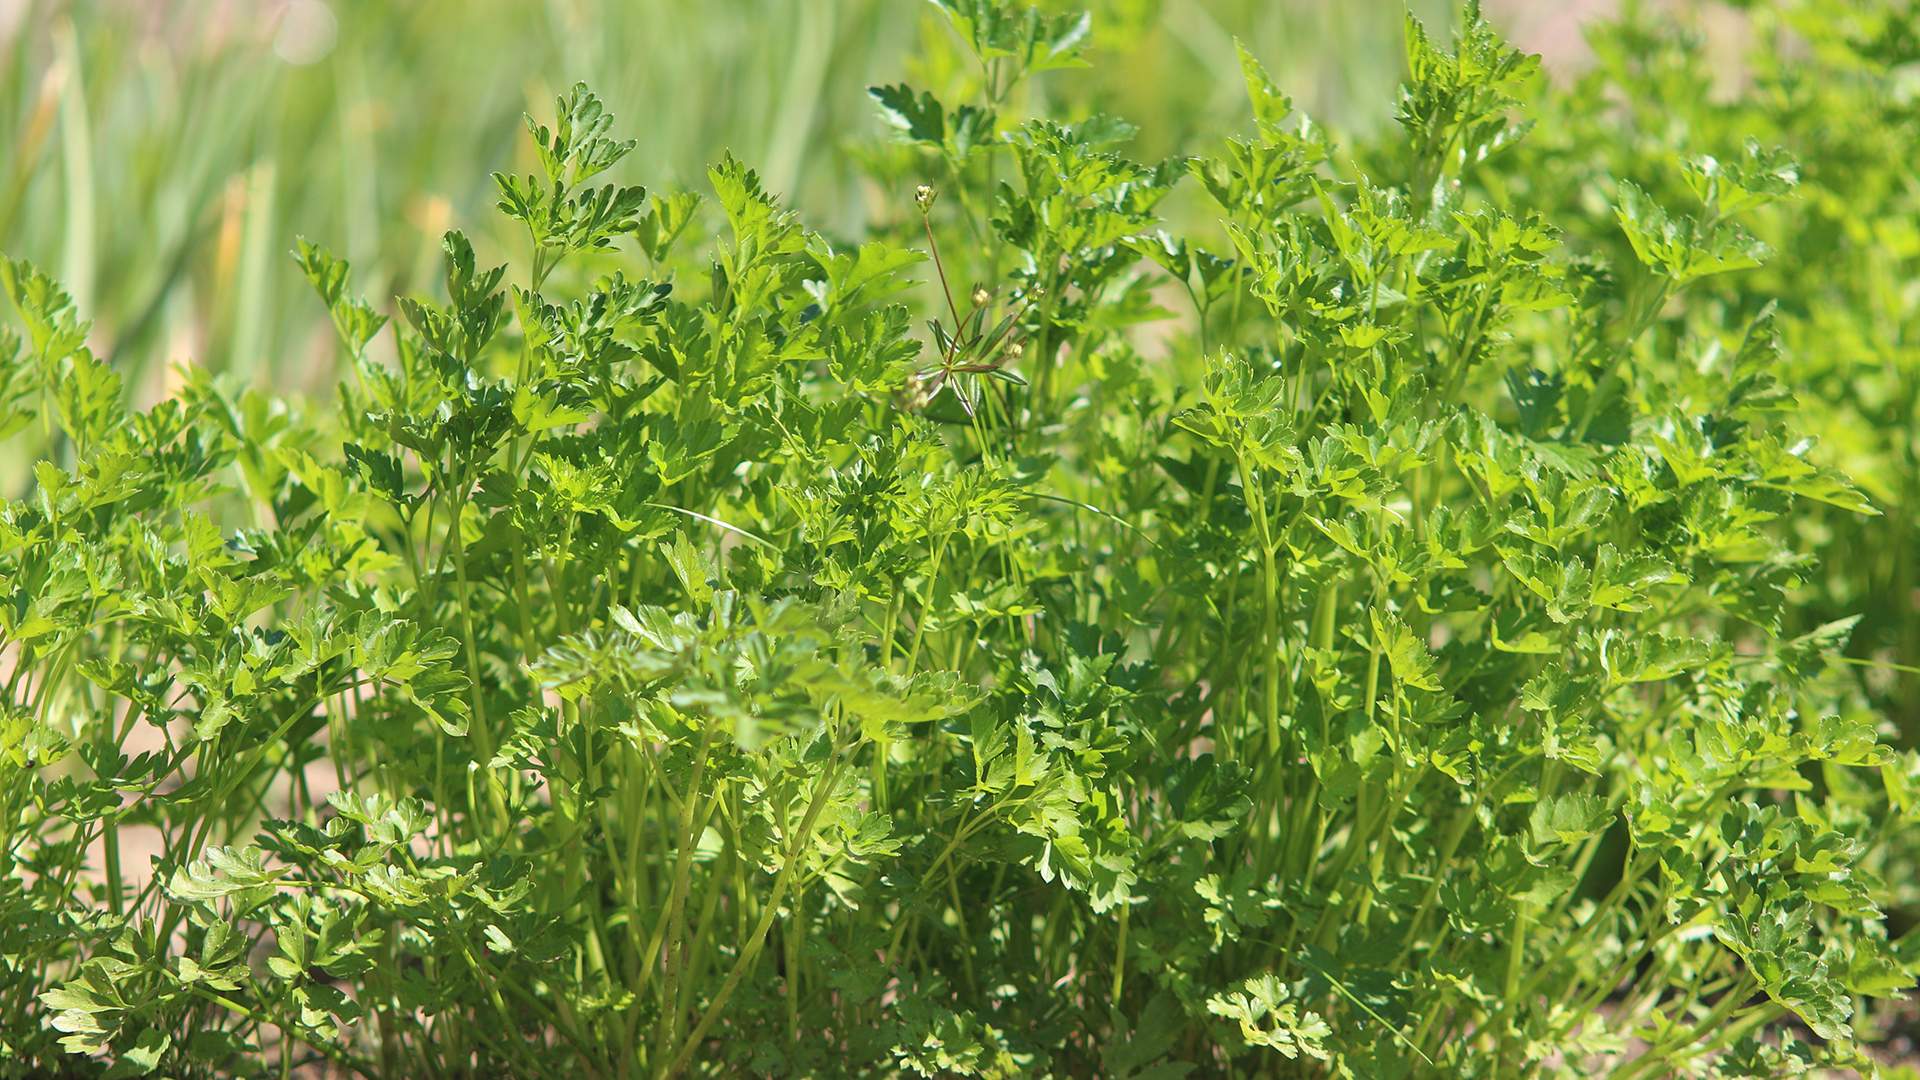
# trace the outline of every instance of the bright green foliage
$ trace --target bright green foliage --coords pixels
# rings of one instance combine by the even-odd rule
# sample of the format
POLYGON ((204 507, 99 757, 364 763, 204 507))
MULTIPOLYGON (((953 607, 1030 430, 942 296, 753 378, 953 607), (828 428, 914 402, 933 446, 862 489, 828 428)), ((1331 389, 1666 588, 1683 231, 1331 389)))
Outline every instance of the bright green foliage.
MULTIPOLYGON (((1653 63, 1663 94, 1696 79, 1697 60, 1634 47, 1634 23, 1602 35, 1598 73, 1555 92, 1469 8, 1451 47, 1410 21, 1400 137, 1344 152, 1241 50, 1254 131, 1203 157, 1134 162, 1122 120, 1023 118, 1033 76, 1086 63, 1089 20, 990 0, 951 0, 938 13, 972 64, 939 87, 872 91, 901 145, 873 167, 895 216, 862 239, 815 234, 730 155, 709 171, 709 200, 606 181, 633 146, 584 86, 530 128, 540 173, 495 176, 500 210, 525 230, 525 258, 491 268, 461 232, 446 234, 443 285, 381 314, 354 294, 345 263, 302 241, 296 258, 337 327, 346 375, 335 404, 303 410, 189 371, 167 401, 136 413, 60 288, 21 262, 0 267, 23 331, 0 337, 0 431, 41 421, 50 455, 0 515, 0 1075, 278 1075, 311 1063, 365 1075, 1766 1076, 1859 1067, 1917 964, 1882 912, 1908 903, 1918 760, 1885 744, 1878 686, 1842 664, 1858 593, 1819 587, 1823 537, 1907 535, 1808 440, 1799 355, 1827 331, 1827 265, 1779 223, 1831 164, 1763 100, 1720 115, 1702 146, 1615 130, 1607 72, 1653 63), (150 866, 126 853, 136 836, 159 837, 150 866), (1221 226, 1180 228, 1180 199, 1221 226)), ((1845 56, 1866 86, 1895 61, 1859 47, 1845 56)), ((1893 273, 1849 248, 1848 275, 1893 273)))

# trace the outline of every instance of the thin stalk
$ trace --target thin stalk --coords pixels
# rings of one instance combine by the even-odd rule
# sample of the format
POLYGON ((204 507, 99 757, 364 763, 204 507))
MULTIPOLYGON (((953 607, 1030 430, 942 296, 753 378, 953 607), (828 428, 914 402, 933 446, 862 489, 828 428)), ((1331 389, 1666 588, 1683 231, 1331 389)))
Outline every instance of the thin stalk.
POLYGON ((792 882, 802 846, 811 839, 812 832, 844 768, 844 756, 836 755, 834 762, 823 773, 817 784, 803 819, 789 846, 757 924, 742 951, 704 1013, 667 1066, 658 1074, 664 1077, 676 1076, 685 1068, 745 976, 757 960, 782 901, 792 882))

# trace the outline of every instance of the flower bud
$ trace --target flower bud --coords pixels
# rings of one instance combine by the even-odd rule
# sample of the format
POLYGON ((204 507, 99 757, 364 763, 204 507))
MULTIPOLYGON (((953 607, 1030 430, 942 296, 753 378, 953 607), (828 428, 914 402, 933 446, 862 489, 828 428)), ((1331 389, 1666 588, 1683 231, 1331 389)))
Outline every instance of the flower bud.
POLYGON ((976 308, 985 307, 991 298, 987 289, 983 286, 975 286, 970 297, 972 305, 976 308))
POLYGON ((923 184, 916 186, 914 198, 918 207, 923 213, 929 210, 936 197, 937 193, 931 185, 923 184))

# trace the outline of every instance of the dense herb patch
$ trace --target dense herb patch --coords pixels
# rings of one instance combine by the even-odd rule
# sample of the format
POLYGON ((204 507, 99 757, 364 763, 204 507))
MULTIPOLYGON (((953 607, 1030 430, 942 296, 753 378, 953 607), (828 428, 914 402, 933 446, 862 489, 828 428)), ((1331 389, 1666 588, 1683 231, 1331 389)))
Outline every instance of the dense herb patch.
POLYGON ((731 157, 712 168, 710 200, 608 182, 631 146, 584 87, 530 126, 538 172, 496 175, 500 210, 526 229, 523 256, 493 268, 450 232, 442 296, 398 298, 392 320, 353 294, 344 263, 303 242, 297 260, 335 320, 347 371, 337 404, 303 410, 193 372, 157 407, 136 413, 60 287, 23 262, 0 264, 23 331, 0 338, 0 427, 47 447, 30 492, 0 509, 0 798, 8 864, 0 890, 0 1074, 266 1075, 314 1064, 367 1075, 1536 1075, 1776 1075, 1853 1063, 1874 1002, 1912 983, 1880 912, 1915 764, 1889 750, 1842 650, 1851 621, 1804 626, 1792 603, 1817 563, 1797 518, 1872 535, 1873 506, 1802 437, 1780 326, 1804 340, 1818 316, 1724 282, 1774 258, 1756 237, 1797 194, 1803 166, 1734 118, 1685 153, 1651 153, 1607 128, 1603 78, 1560 95, 1470 11, 1449 51, 1411 22, 1397 137, 1344 154, 1241 53, 1255 127, 1206 156, 1133 163, 1122 121, 1021 119, 1033 77, 1081 62, 1089 21, 979 0, 943 2, 970 68, 939 95, 905 84, 872 91, 900 139, 870 161, 895 219, 858 243, 812 234, 731 157), (1530 134, 1519 106, 1539 96, 1555 130, 1530 134), (158 838, 152 866, 123 854, 135 834, 158 838), (1604 168, 1567 164, 1592 139, 1604 168))

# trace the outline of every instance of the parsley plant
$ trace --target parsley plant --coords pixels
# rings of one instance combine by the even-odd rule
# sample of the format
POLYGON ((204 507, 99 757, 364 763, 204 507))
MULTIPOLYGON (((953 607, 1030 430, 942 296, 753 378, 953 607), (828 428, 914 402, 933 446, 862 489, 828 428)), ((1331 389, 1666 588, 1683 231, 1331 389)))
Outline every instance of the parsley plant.
MULTIPOLYGON (((946 25, 916 83, 872 89, 895 138, 866 161, 889 211, 867 237, 812 232, 732 156, 712 167, 705 196, 621 183, 632 143, 584 86, 529 125, 532 170, 493 176, 522 245, 499 267, 449 231, 441 289, 374 306, 321 245, 295 252, 338 332, 344 376, 336 401, 298 405, 189 369, 164 401, 137 412, 62 288, 24 261, 0 264, 19 327, 0 333, 0 429, 40 454, 30 487, 0 513, 0 1075, 682 1076, 1768 1076, 1857 1067, 1916 965, 1882 908, 1914 900, 1877 871, 1911 867, 1917 758, 1891 749, 1878 661, 1845 653, 1858 606, 1881 643, 1917 625, 1868 590, 1912 586, 1913 562, 1847 566, 1861 548, 1912 543, 1806 436, 1871 417, 1879 385, 1802 360, 1833 335, 1894 347, 1916 304, 1885 261, 1913 262, 1910 184, 1845 171, 1895 136, 1830 128, 1821 101, 1880 102, 1914 43, 1753 5, 1806 35, 1847 78, 1805 87, 1777 55, 1745 98, 1714 102, 1700 55, 1631 19, 1602 34, 1594 72, 1556 89, 1469 8, 1450 45, 1409 19, 1397 133, 1348 148, 1299 115, 1254 55, 1239 52, 1252 125, 1198 155, 1134 162, 1123 120, 1044 115, 1044 79, 1085 62, 1090 19, 991 0, 938 0, 946 25), (1794 233, 1809 215, 1860 236, 1794 233)), ((1872 434, 1913 459, 1912 369, 1903 412, 1872 434)), ((1910 511, 1913 470, 1875 476, 1910 511)))

